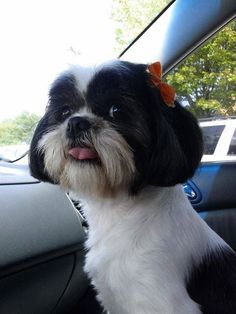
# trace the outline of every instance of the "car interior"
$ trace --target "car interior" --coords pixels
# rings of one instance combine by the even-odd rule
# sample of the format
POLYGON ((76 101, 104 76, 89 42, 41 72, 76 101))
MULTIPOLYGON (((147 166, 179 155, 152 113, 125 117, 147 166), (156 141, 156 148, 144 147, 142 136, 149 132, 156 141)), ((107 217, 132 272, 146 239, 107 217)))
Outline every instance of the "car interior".
MULTIPOLYGON (((1 250, 0 259, 0 314, 19 314, 32 313, 37 314, 58 313, 102 313, 102 309, 95 298, 95 293, 83 270, 85 250, 83 245, 88 228, 80 210, 80 203, 73 200, 71 196, 63 192, 59 187, 36 180, 29 173, 28 166, 6 162, 0 159, 0 246, 1 250)), ((167 74, 214 34, 235 18, 236 12, 236 0, 177 0, 170 3, 119 56, 122 60, 146 63, 158 60, 162 62, 164 74, 167 74)), ((198 214, 236 251, 236 195, 235 191, 236 173, 236 161, 202 162, 193 177, 184 184, 184 190, 198 214)))

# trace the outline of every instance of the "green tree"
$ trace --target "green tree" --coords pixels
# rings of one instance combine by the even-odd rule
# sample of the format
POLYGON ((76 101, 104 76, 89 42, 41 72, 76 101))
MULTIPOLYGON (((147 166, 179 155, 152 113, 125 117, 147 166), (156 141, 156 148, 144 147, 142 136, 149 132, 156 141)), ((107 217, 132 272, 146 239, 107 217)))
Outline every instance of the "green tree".
POLYGON ((16 118, 7 120, 0 123, 0 145, 7 145, 25 143, 29 143, 36 125, 40 118, 38 115, 26 112, 24 112, 17 116, 16 118))
POLYGON ((127 45, 131 43, 147 25, 149 23, 154 19, 171 0, 158 0, 160 1, 152 0, 113 0, 112 17, 116 26, 115 28, 116 44, 117 42, 116 49, 119 53, 128 46, 127 45))
POLYGON ((236 115, 236 22, 233 21, 194 53, 185 59, 185 61, 173 70, 166 78, 169 83, 175 87, 180 100, 188 102, 191 111, 199 117, 206 117, 218 115, 236 115))
MULTIPOLYGON (((178 97, 184 104, 188 104, 190 110, 200 118, 218 115, 236 115, 236 22, 233 21, 199 49, 188 57, 169 74, 166 79, 176 90, 178 97)), ((127 46, 170 1, 140 0, 113 0, 113 18, 116 23, 116 35, 118 50, 121 51, 127 46)))

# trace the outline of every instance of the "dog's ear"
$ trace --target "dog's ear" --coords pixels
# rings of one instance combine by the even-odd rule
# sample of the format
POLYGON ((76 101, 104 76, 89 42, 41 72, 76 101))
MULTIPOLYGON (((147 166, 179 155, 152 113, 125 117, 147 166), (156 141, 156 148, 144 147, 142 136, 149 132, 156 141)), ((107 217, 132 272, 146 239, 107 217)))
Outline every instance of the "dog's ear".
POLYGON ((39 121, 39 122, 34 133, 31 143, 29 153, 29 166, 31 175, 41 181, 48 182, 56 184, 49 175, 45 169, 44 162, 44 156, 43 151, 39 150, 38 145, 39 141, 44 133, 42 133, 46 130, 47 122, 45 116, 39 121))
POLYGON ((147 178, 149 184, 161 186, 171 186, 176 184, 185 182, 188 178, 192 177, 201 159, 203 151, 203 144, 201 131, 194 116, 177 102, 175 102, 175 108, 169 107, 163 102, 158 89, 153 89, 152 92, 154 96, 154 117, 155 121, 152 128, 153 138, 153 144, 147 178))

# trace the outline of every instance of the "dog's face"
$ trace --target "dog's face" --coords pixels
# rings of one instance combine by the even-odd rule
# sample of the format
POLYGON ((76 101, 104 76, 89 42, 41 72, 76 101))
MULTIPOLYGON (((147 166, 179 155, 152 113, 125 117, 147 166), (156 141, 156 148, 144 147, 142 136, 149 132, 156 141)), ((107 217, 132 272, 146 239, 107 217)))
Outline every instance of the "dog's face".
POLYGON ((115 61, 96 68, 73 67, 63 74, 53 83, 49 95, 49 103, 46 113, 37 126, 31 145, 30 154, 30 167, 32 175, 43 181, 47 181, 61 185, 67 190, 83 193, 91 193, 101 195, 113 195, 121 190, 127 190, 131 193, 136 193, 147 185, 168 186, 183 182, 193 174, 198 164, 202 154, 202 140, 199 128, 193 116, 178 104, 173 108, 167 107, 160 96, 159 90, 151 85, 146 65, 115 61))

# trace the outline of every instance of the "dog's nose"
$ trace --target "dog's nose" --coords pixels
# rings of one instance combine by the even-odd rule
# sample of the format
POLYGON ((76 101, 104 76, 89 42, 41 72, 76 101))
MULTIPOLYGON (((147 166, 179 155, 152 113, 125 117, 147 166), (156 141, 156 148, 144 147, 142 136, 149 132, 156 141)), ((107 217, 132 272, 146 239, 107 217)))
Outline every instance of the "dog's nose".
POLYGON ((86 118, 82 117, 72 117, 68 122, 66 133, 68 137, 73 138, 74 138, 82 131, 88 130, 91 126, 91 123, 86 118))

